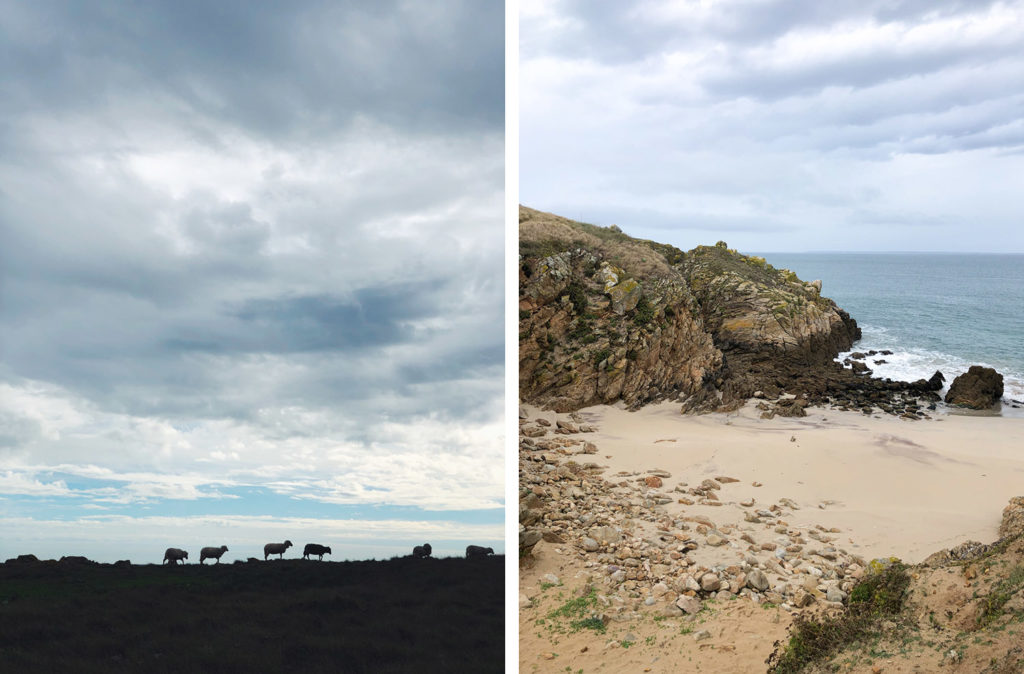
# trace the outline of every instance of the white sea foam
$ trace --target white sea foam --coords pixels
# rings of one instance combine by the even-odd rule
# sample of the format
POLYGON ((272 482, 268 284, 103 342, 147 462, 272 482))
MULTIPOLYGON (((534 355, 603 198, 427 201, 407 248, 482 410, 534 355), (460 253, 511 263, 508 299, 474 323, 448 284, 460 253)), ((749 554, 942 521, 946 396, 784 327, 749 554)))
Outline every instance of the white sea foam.
POLYGON ((955 377, 966 372, 972 364, 995 368, 1004 376, 1004 400, 1024 401, 1024 373, 1008 370, 1000 365, 977 360, 968 360, 958 356, 922 348, 906 347, 885 328, 877 326, 862 326, 862 339, 849 351, 839 354, 837 359, 840 363, 853 352, 891 350, 893 354, 869 356, 863 360, 877 378, 888 378, 899 381, 913 381, 930 378, 936 370, 941 371, 946 381, 941 393, 944 396, 955 377), (887 362, 875 363, 882 360, 887 362))

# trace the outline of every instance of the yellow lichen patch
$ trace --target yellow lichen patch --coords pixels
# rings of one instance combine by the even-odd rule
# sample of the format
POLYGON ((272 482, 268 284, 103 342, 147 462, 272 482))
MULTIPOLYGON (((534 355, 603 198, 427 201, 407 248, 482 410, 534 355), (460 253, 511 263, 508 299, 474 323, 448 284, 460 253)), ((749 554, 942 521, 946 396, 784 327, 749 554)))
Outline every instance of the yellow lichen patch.
POLYGON ((734 318, 723 321, 721 328, 724 330, 736 331, 753 329, 754 323, 752 319, 748 318, 734 318))

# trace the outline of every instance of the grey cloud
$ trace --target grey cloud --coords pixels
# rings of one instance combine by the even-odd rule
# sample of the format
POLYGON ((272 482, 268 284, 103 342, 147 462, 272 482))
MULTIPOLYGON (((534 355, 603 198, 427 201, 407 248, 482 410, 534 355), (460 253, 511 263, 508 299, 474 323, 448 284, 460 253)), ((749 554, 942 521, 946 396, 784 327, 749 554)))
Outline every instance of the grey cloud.
POLYGON ((269 352, 284 351, 307 351, 348 348, 383 347, 412 340, 414 333, 409 321, 438 313, 431 296, 446 285, 443 280, 436 279, 429 282, 403 283, 358 288, 351 297, 313 296, 273 299, 250 299, 229 314, 243 321, 238 335, 258 335, 253 342, 246 344, 246 350, 269 352))
MULTIPOLYGON (((7 381, 37 380, 58 385, 101 411, 180 419, 256 419, 261 408, 333 409, 342 403, 369 427, 388 415, 394 421, 438 410, 456 420, 496 414, 491 403, 501 397, 501 221, 504 37, 502 3, 300 2, 17 3, 0 1, 0 112, 0 294, 0 352, 7 381), (183 191, 166 182, 160 170, 203 173, 202 159, 224 162, 207 184, 185 179, 183 191), (239 197, 218 188, 241 161, 261 162, 239 197), (145 176, 133 161, 150 158, 157 173, 145 176), (167 154, 186 154, 168 169, 167 154)), ((11 421, 12 442, 29 430, 11 421)))
POLYGON ((503 49, 502 4, 461 1, 438 3, 362 2, 341 4, 315 0, 283 3, 266 1, 113 3, 69 3, 54 1, 27 4, 7 1, 2 8, 0 25, 7 51, 2 77, 8 112, 103 110, 115 115, 129 100, 167 97, 192 111, 245 126, 258 133, 309 138, 332 130, 359 115, 374 117, 403 128, 500 128, 503 118, 503 49))
POLYGON ((766 2, 724 2, 715 4, 688 20, 668 20, 657 10, 661 0, 631 3, 596 3, 585 0, 563 0, 551 3, 559 16, 573 17, 573 28, 541 41, 534 33, 536 28, 528 22, 521 29, 525 57, 529 58, 540 52, 568 58, 587 58, 601 63, 620 64, 643 61, 656 54, 697 44, 722 45, 730 50, 745 49, 769 43, 793 31, 825 28, 842 21, 872 19, 880 23, 899 22, 916 22, 926 18, 948 17, 980 12, 996 4, 999 0, 957 1, 938 3, 928 0, 835 0, 828 2, 807 2, 803 0, 770 0, 766 2))

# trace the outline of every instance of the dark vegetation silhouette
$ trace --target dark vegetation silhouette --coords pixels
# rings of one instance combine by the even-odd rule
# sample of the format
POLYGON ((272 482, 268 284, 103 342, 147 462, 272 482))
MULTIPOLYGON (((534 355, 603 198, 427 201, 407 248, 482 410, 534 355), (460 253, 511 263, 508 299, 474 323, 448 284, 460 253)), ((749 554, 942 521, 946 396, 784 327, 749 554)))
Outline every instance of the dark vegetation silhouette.
POLYGON ((216 672, 333 672, 360 673, 499 672, 504 669, 504 555, 472 559, 397 557, 390 560, 312 563, 301 559, 242 562, 220 565, 101 564, 40 561, 28 555, 0 566, 0 670, 15 672, 216 672))

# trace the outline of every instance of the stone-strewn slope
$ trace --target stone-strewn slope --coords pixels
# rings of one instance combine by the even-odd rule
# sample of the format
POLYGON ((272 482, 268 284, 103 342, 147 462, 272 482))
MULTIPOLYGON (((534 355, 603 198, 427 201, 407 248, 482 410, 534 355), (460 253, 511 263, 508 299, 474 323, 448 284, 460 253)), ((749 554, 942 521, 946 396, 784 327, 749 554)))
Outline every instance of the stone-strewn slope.
MULTIPOLYGON (((633 407, 664 398, 684 400, 686 410, 736 407, 760 388, 776 395, 786 388, 789 376, 805 379, 809 365, 837 374, 844 371, 831 360, 860 336, 855 322, 831 300, 820 295, 820 282, 804 283, 791 272, 775 269, 760 258, 742 256, 721 243, 685 253, 671 246, 629 237, 614 227, 602 228, 520 207, 520 399, 560 411, 622 400, 633 407)), ((828 387, 803 385, 808 391, 821 396, 828 387)))

